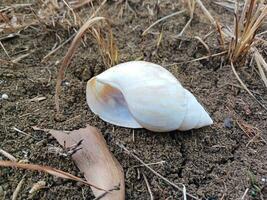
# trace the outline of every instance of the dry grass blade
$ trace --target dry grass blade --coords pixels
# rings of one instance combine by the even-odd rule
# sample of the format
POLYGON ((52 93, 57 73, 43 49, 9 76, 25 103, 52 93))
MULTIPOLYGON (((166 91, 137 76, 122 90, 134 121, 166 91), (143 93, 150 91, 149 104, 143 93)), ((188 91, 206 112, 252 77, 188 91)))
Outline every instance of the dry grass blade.
POLYGON ((218 31, 220 38, 219 37, 220 44, 223 50, 225 50, 225 44, 224 33, 223 33, 221 25, 220 26, 219 22, 216 22, 217 31, 218 31))
MULTIPOLYGON (((62 62, 60 69, 59 68, 56 84, 55 101, 57 113, 59 113, 59 99, 61 88, 61 83, 64 77, 64 74, 67 67, 68 67, 73 56, 75 51, 79 45, 81 41, 83 35, 85 34, 86 30, 90 28, 95 24, 101 21, 108 23, 107 19, 103 17, 93 17, 95 18, 90 18, 79 30, 73 40, 62 62)), ((109 27, 110 41, 109 50, 104 49, 99 49, 108 52, 110 51, 110 58, 112 60, 105 63, 112 63, 118 61, 116 60, 114 61, 113 59, 117 59, 118 55, 116 47, 114 43, 114 39, 113 38, 111 29, 109 27)), ((98 48, 101 48, 102 43, 100 43, 98 48)), ((100 42, 98 37, 97 39, 96 37, 97 42, 100 42)))
POLYGON ((73 0, 69 2, 69 3, 73 9, 77 9, 81 7, 86 5, 87 4, 91 3, 93 1, 91 0, 73 0))
POLYGON ((168 65, 164 65, 164 67, 168 67, 170 66, 183 64, 195 62, 211 58, 211 57, 215 57, 220 56, 228 53, 226 52, 228 51, 224 51, 222 52, 216 53, 211 55, 205 56, 191 60, 187 61, 185 61, 177 63, 173 63, 168 65))
POLYGON ((175 12, 160 19, 151 24, 148 28, 143 31, 142 36, 146 35, 149 30, 154 26, 162 21, 163 21, 174 16, 181 14, 186 11, 184 10, 176 12, 175 12))
POLYGON ((210 56, 211 56, 211 52, 209 46, 198 36, 193 37, 198 40, 206 49, 209 55, 210 56))
POLYGON ((247 87, 241 79, 236 71, 234 66, 233 63, 234 62, 231 62, 231 66, 234 73, 239 82, 242 86, 250 95, 253 99, 267 111, 267 108, 258 100, 257 99, 247 87))
POLYGON ((137 160, 148 169, 154 174, 160 178, 164 181, 172 186, 182 192, 184 197, 182 198, 185 200, 186 200, 186 196, 192 197, 191 198, 196 200, 200 200, 200 199, 193 195, 187 192, 185 187, 184 184, 180 184, 184 188, 181 188, 174 183, 167 179, 157 172, 152 168, 149 166, 142 160, 137 156, 128 150, 124 145, 117 143, 117 145, 121 148, 127 153, 129 154, 137 160))
POLYGON ((142 172, 143 178, 145 181, 150 197, 150 200, 154 200, 154 199, 150 186, 148 181, 144 173, 143 174, 142 172))
POLYGON ((231 0, 227 0, 223 1, 217 1, 211 2, 217 5, 221 6, 227 9, 227 10, 234 11, 235 7, 235 1, 231 0))
POLYGON ((256 62, 260 75, 266 87, 267 87, 267 80, 265 72, 266 74, 267 72, 267 64, 262 56, 257 49, 255 49, 254 56, 254 58, 256 62), (263 71, 265 70, 266 72, 263 71))
POLYGON ((195 8, 195 0, 187 0, 188 9, 190 13, 190 18, 187 22, 183 29, 182 30, 178 35, 178 37, 181 37, 187 28, 190 24, 193 19, 195 8))
POLYGON ((30 170, 34 171, 38 171, 50 174, 51 175, 66 179, 72 180, 83 183, 86 185, 90 186, 102 191, 106 191, 106 190, 87 182, 80 178, 66 172, 53 168, 48 166, 44 166, 33 164, 25 164, 16 162, 8 161, 2 161, 1 159, 0 164, 0 166, 3 167, 16 167, 22 169, 30 170))
POLYGON ((12 195, 12 200, 16 200, 18 197, 18 195, 21 190, 23 184, 25 180, 25 175, 24 175, 20 182, 18 184, 12 195))
POLYGON ((33 194, 42 189, 43 189, 47 188, 46 183, 45 181, 39 181, 36 183, 34 183, 29 192, 29 194, 33 194))
POLYGON ((256 0, 247 0, 243 8, 240 19, 239 17, 238 19, 238 9, 236 9, 235 14, 235 23, 234 28, 235 36, 230 44, 229 51, 229 60, 230 60, 235 63, 236 61, 240 60, 247 55, 248 52, 250 51, 254 44, 256 40, 255 36, 258 30, 261 26, 263 23, 264 19, 267 15, 267 6, 257 2, 256 0))
MULTIPOLYGON (((125 190, 124 175, 122 167, 113 155, 109 150, 104 138, 100 132, 96 128, 89 126, 78 130, 72 131, 68 134, 62 131, 50 130, 45 129, 42 131, 48 131, 60 144, 66 148, 69 148, 83 140, 79 147, 80 150, 72 154, 72 158, 77 166, 84 175, 85 178, 90 182, 92 182, 103 188, 106 188, 106 193, 94 187, 90 187, 96 197, 103 196, 100 200, 124 200, 125 196, 125 190)), ((33 128, 36 130, 41 130, 37 128, 33 128)))
POLYGON ((70 37, 57 47, 51 51, 45 56, 44 57, 41 62, 43 62, 47 61, 50 56, 56 52, 65 45, 72 39, 73 39, 76 34, 75 32, 74 34, 70 36, 70 37))
POLYGON ((12 161, 15 161, 16 163, 17 160, 14 156, 4 150, 0 148, 0 154, 1 154, 7 158, 12 161))
POLYGON ((103 63, 104 61, 105 66, 110 67, 118 63, 118 51, 114 41, 113 34, 111 30, 111 28, 108 24, 108 30, 109 34, 108 36, 109 40, 107 42, 105 39, 104 35, 101 31, 100 28, 96 29, 97 28, 92 28, 91 33, 96 40, 99 47, 100 53, 102 57, 103 63))
POLYGON ((105 192, 93 199, 94 200, 99 200, 104 198, 102 197, 104 197, 110 193, 111 192, 116 190, 120 190, 120 186, 115 186, 115 187, 105 192))
POLYGON ((216 26, 216 21, 212 16, 209 11, 208 11, 204 5, 201 0, 195 0, 196 2, 200 7, 204 13, 213 25, 216 26))

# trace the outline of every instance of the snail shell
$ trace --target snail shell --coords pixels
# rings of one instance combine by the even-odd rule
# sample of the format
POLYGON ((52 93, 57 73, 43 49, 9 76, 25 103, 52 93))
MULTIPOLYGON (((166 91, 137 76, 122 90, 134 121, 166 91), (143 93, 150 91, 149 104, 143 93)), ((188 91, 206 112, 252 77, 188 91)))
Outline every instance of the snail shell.
POLYGON ((178 129, 183 131, 198 128, 212 124, 213 122, 209 115, 201 105, 191 93, 181 85, 179 81, 166 69, 158 65, 143 61, 132 61, 117 65, 90 79, 87 84, 86 93, 87 102, 91 110, 103 120, 112 124, 124 127, 135 128, 145 128, 152 131, 159 132, 165 132, 178 129))

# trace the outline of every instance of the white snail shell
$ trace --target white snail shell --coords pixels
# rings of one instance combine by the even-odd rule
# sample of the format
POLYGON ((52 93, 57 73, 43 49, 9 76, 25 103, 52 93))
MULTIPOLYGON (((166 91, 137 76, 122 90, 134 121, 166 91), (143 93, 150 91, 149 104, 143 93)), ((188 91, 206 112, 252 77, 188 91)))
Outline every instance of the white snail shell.
POLYGON ((152 131, 159 132, 165 132, 175 130, 186 130, 199 128, 204 126, 211 125, 213 122, 209 115, 201 105, 191 93, 181 85, 179 81, 166 69, 158 65, 143 61, 132 61, 117 65, 90 79, 87 84, 86 95, 88 105, 93 112, 105 121, 119 126, 133 128, 145 128, 152 131))

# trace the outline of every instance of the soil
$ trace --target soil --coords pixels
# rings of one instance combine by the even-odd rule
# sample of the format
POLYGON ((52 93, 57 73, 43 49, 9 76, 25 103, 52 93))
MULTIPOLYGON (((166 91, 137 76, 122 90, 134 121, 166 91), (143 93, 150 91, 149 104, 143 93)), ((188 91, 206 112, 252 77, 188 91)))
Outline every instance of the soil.
MULTIPOLYGON (((189 18, 188 12, 168 19, 152 28, 147 35, 141 36, 142 32, 156 20, 183 8, 182 1, 163 0, 158 5, 152 0, 129 0, 127 5, 125 1, 108 1, 99 15, 106 16, 112 21, 112 28, 120 53, 120 62, 140 59, 153 62, 164 66, 176 76, 186 88, 190 90, 204 106, 215 122, 212 126, 185 132, 175 131, 167 133, 154 133, 144 129, 135 130, 114 126, 101 120, 90 111, 86 103, 85 94, 86 81, 105 70, 97 45, 88 37, 85 44, 79 47, 66 73, 60 105, 63 112, 63 118, 59 121, 55 119, 55 108, 54 99, 58 62, 62 60, 69 46, 69 42, 54 54, 45 62, 40 62, 49 53, 55 44, 67 40, 73 33, 72 29, 68 30, 60 25, 46 27, 37 25, 22 30, 19 36, 1 41, 12 59, 29 52, 28 56, 20 60, 18 65, 3 61, 9 59, 1 47, 0 54, 0 93, 9 95, 7 100, 0 99, 0 147, 20 160, 27 160, 31 163, 47 165, 66 171, 78 176, 83 177, 70 157, 59 156, 48 151, 50 145, 59 147, 58 143, 49 135, 41 131, 33 131, 33 126, 63 130, 75 130, 89 124, 101 130, 111 151, 124 168, 126 185, 126 199, 151 199, 142 174, 147 177, 154 199, 182 199, 181 192, 172 187, 143 167, 132 167, 141 164, 117 146, 116 142, 122 143, 147 163, 164 162, 164 164, 153 164, 153 169, 178 185, 184 184, 188 192, 202 199, 212 200, 227 199, 241 199, 247 188, 249 190, 243 199, 267 199, 267 149, 265 141, 267 141, 267 112, 241 88, 229 65, 222 63, 220 57, 189 63, 177 64, 207 55, 207 51, 194 36, 203 37, 215 29, 197 7, 193 21, 182 37, 177 37, 189 18), (163 34, 160 45, 156 47, 161 30, 163 34), (25 135, 14 130, 14 127, 30 135, 25 135), (124 12, 119 16, 120 10, 124 6, 124 12), (37 97, 46 97, 38 102, 37 97), (254 131, 255 136, 247 136, 254 131)), ((25 177, 18 199, 94 199, 90 188, 75 182, 54 177, 47 174, 11 168, 0 168, 0 198, 11 199, 13 193, 20 180, 25 177), (32 185, 41 180, 45 181, 47 187, 32 195, 28 194, 32 185)), ((261 102, 267 106, 267 95, 265 86, 255 70, 254 65, 235 64, 242 79, 261 102)), ((233 12, 207 1, 202 1, 215 18, 231 27, 233 20, 233 12)), ((212 53, 220 52, 216 33, 212 33, 205 41, 210 47, 212 53)), ((4 7, 13 3, 29 3, 30 1, 17 0, 15 1, 1 1, 0 6, 4 7)), ((32 9, 38 10, 41 6, 33 0, 32 9)), ((92 12, 91 6, 84 6, 81 10, 92 12)), ((0 160, 7 160, 4 156, 0 155, 0 160)), ((19 11, 24 12, 23 7, 19 11)), ((1 33, 1 37, 7 34, 1 33)))

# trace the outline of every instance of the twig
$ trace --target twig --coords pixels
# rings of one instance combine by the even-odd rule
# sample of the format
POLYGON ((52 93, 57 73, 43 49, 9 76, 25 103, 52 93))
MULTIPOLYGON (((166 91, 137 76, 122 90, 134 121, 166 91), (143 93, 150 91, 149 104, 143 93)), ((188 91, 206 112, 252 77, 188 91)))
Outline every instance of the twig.
POLYGON ((244 193, 242 197, 241 196, 241 200, 244 200, 246 195, 247 195, 247 193, 249 190, 249 188, 247 188, 244 193))
POLYGON ((157 176, 163 180, 167 183, 169 184, 180 191, 183 192, 184 196, 184 200, 186 200, 186 196, 186 195, 194 199, 199 200, 200 200, 200 199, 193 195, 188 193, 185 188, 184 184, 180 184, 184 187, 182 188, 181 188, 174 183, 170 181, 157 172, 152 168, 149 166, 142 160, 134 154, 127 149, 124 145, 117 143, 115 144, 124 150, 124 151, 132 156, 141 163, 148 169, 157 176))
POLYGON ((160 22, 165 20, 169 18, 180 14, 186 11, 187 10, 181 10, 183 11, 179 11, 166 16, 156 21, 152 24, 146 29, 143 31, 142 36, 144 36, 148 31, 150 29, 154 26, 160 22))
POLYGON ((146 177, 144 173, 142 173, 143 177, 147 187, 148 191, 150 195, 150 199, 153 200, 154 200, 154 199, 150 186, 146 177))
POLYGON ((12 161, 17 161, 17 159, 12 155, 4 150, 0 148, 0 154, 1 154, 7 158, 12 161))
POLYGON ((25 176, 27 175, 24 175, 20 182, 18 184, 14 192, 13 191, 12 200, 16 200, 20 191, 23 184, 25 180, 25 176))

